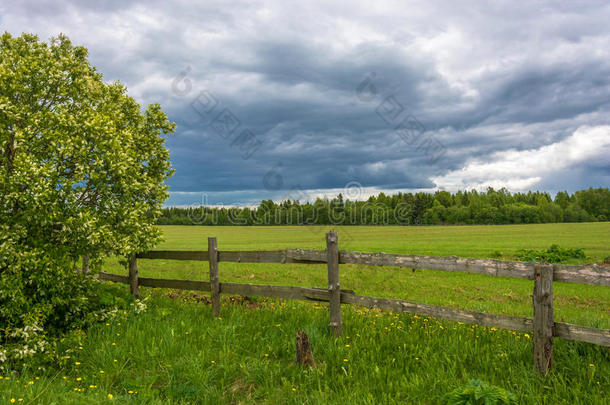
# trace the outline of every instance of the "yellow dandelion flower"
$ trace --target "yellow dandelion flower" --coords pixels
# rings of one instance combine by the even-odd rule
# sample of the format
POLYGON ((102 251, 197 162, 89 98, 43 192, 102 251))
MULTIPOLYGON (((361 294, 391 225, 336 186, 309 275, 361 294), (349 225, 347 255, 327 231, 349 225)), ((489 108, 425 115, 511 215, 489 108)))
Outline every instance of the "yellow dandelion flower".
POLYGON ((589 364, 590 367, 594 367, 594 364, 589 364))
POLYGON ((13 403, 17 402, 16 401, 15 398, 11 398, 10 402, 13 403))
POLYGON ((296 388, 293 387, 292 390, 294 392, 296 392, 296 388))
POLYGON ((530 337, 530 335, 526 333, 525 335, 524 333, 524 337, 527 339, 531 338, 530 337))
POLYGON ((346 344, 345 347, 349 348, 350 346, 350 344, 346 344))
POLYGON ((110 393, 107 395, 108 399, 113 399, 113 395, 110 393))
POLYGON ((81 363, 77 361, 78 362, 75 362, 76 367, 77 366, 81 364, 81 363))
POLYGON ((83 379, 81 377, 77 377, 76 380, 76 381, 80 381, 83 379))
POLYGON ((265 352, 264 356, 267 357, 270 355, 266 353, 265 352))
POLYGON ((133 394, 133 391, 130 390, 129 389, 128 394, 132 395, 130 394, 133 394))
POLYGON ((104 374, 104 370, 100 370, 99 372, 100 374, 104 374))
POLYGON ((350 360, 347 359, 343 359, 344 362, 348 362, 350 360))

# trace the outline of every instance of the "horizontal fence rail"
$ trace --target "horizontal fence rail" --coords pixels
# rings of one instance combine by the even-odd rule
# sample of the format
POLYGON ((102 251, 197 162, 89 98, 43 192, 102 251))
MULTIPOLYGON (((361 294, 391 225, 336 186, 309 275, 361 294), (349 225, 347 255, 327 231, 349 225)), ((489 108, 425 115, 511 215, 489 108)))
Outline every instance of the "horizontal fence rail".
MULTIPOLYGON (((532 262, 505 261, 492 259, 478 259, 453 257, 442 257, 415 255, 339 251, 339 264, 355 264, 375 266, 389 266, 480 274, 493 276, 523 278, 530 280, 534 280, 534 269, 539 264, 532 262)), ((257 263, 287 263, 316 264, 327 263, 327 254, 325 250, 285 249, 287 250, 257 251, 218 251, 218 262, 257 263)), ((570 265, 552 264, 553 270, 553 281, 606 286, 610 286, 610 269, 596 264, 584 265, 570 265)), ((208 261, 209 256, 207 251, 149 251, 135 256, 142 259, 156 259, 208 261)))
POLYGON ((338 250, 338 234, 330 231, 326 236, 326 250, 291 249, 267 251, 218 251, 216 238, 208 238, 208 251, 149 251, 132 256, 129 261, 129 276, 100 272, 98 278, 102 280, 128 284, 133 295, 139 298, 139 286, 147 287, 205 291, 210 292, 213 316, 220 316, 220 294, 229 294, 329 302, 330 321, 329 326, 333 335, 340 336, 342 328, 340 304, 347 304, 426 316, 484 326, 529 332, 533 334, 532 340, 534 365, 539 372, 546 375, 552 366, 553 337, 610 347, 610 330, 592 328, 561 322, 554 322, 553 305, 553 282, 557 281, 604 286, 610 286, 610 269, 594 264, 581 266, 465 258, 399 254, 351 252, 338 250), (471 273, 493 276, 523 278, 533 281, 534 287, 532 296, 533 318, 493 314, 425 304, 389 298, 381 298, 357 295, 354 291, 341 289, 339 281, 339 264, 355 264, 373 266, 387 266, 471 273), (248 263, 280 263, 325 264, 328 269, 328 288, 316 288, 219 282, 219 264, 223 262, 248 263), (137 259, 153 259, 207 261, 209 265, 209 281, 146 278, 138 276, 137 259))
MULTIPOLYGON (((411 302, 395 299, 370 297, 357 295, 354 291, 341 289, 341 303, 392 311, 398 313, 408 313, 485 326, 528 332, 533 332, 533 318, 492 314, 411 302)), ((329 290, 321 288, 233 283, 220 282, 220 294, 227 294, 269 297, 273 298, 328 302, 330 298, 329 290)), ((587 342, 610 347, 610 330, 603 330, 560 322, 555 322, 554 336, 569 340, 587 342)), ((147 278, 139 277, 139 286, 159 288, 166 288, 210 292, 210 282, 204 281, 147 278)), ((129 284, 129 277, 110 273, 100 272, 98 276, 100 280, 129 284)))

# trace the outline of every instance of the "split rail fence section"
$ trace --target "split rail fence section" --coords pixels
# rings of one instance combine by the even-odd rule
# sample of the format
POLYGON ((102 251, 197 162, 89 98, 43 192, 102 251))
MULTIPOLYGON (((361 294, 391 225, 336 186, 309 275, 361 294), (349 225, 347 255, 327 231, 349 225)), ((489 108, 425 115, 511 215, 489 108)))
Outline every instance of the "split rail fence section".
POLYGON ((274 251, 218 251, 216 237, 208 238, 208 251, 151 251, 138 254, 130 260, 128 276, 100 272, 99 279, 129 284, 132 295, 139 296, 139 286, 206 291, 210 291, 214 317, 220 316, 220 294, 232 294, 330 302, 330 330, 334 336, 340 336, 342 326, 340 304, 349 304, 439 318, 484 326, 528 332, 532 333, 534 365, 544 375, 552 368, 553 338, 557 337, 610 347, 610 330, 598 329, 561 322, 555 322, 553 316, 553 281, 610 286, 610 270, 594 264, 579 266, 464 258, 338 251, 338 233, 329 231, 326 235, 326 250, 291 249, 274 251), (533 318, 491 314, 392 299, 361 296, 349 290, 340 290, 339 264, 353 264, 400 267, 474 273, 495 276, 525 278, 534 281, 533 294, 533 318), (286 286, 262 285, 220 282, 218 262, 328 264, 328 289, 286 286), (202 281, 144 278, 138 276, 137 258, 144 259, 158 259, 208 261, 210 281, 202 281))

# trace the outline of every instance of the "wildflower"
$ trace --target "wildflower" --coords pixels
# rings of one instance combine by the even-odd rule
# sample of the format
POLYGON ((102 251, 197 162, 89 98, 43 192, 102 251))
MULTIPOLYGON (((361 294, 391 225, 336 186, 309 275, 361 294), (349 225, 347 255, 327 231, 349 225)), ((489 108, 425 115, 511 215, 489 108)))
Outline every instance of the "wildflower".
POLYGON ((267 357, 270 355, 266 353, 265 352, 264 356, 267 357))
POLYGON ((81 363, 77 361, 78 362, 75 362, 76 367, 77 366, 81 364, 81 363))
POLYGON ((347 359, 343 359, 344 362, 348 362, 350 360, 347 359))
POLYGON ((96 388, 96 386, 94 385, 90 385, 89 388, 92 389, 96 388))
POLYGON ((346 344, 345 347, 348 348, 350 347, 350 344, 346 344))
POLYGON ((11 398, 10 402, 13 403, 15 403, 16 399, 15 401, 15 398, 11 398))
POLYGON ((296 388, 293 387, 292 390, 294 392, 296 392, 296 388))
POLYGON ((30 381, 29 380, 28 385, 33 385, 34 383, 34 381, 30 381))
POLYGON ((129 389, 128 394, 132 395, 130 394, 133 394, 133 391, 130 390, 129 389))
POLYGON ((524 333, 524 337, 527 339, 531 338, 530 337, 530 335, 526 333, 525 335, 524 333))
POLYGON ((115 359, 114 358, 113 362, 116 363, 119 361, 115 359))
POLYGON ((99 374, 104 374, 104 371, 102 370, 98 371, 101 373, 99 374))
POLYGON ((594 367, 594 364, 589 364, 590 367, 594 367))
POLYGON ((213 360, 210 362, 213 364, 215 364, 215 361, 213 360))
POLYGON ((113 399, 113 395, 110 393, 107 395, 108 399, 113 399))
POLYGON ((116 343, 114 342, 112 342, 112 346, 116 346, 116 343))

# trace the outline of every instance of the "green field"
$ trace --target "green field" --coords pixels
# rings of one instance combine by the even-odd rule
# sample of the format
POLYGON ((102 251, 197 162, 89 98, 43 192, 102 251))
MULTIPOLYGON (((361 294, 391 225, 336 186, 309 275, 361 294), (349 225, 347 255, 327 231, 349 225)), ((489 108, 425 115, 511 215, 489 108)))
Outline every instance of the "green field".
MULTIPOLYGON (((610 223, 586 223, 582 224, 552 224, 534 225, 422 227, 337 227, 340 250, 470 257, 480 258, 493 257, 494 252, 501 252, 504 259, 513 259, 513 255, 518 249, 529 248, 543 249, 555 243, 563 247, 583 248, 590 262, 599 262, 610 255, 610 223)), ((481 275, 423 270, 412 271, 404 268, 374 267, 355 265, 340 265, 341 288, 354 290, 358 294, 401 299, 425 303, 503 314, 532 316, 531 296, 533 283, 524 279, 490 277, 481 275)), ((164 230, 166 241, 158 249, 177 250, 207 250, 207 237, 217 236, 219 250, 267 250, 291 248, 325 249, 325 234, 330 228, 325 226, 305 227, 209 227, 165 226, 164 230)), ((610 288, 557 282, 554 287, 556 319, 568 322, 597 327, 610 328, 610 288)), ((220 280, 249 283, 327 287, 326 265, 220 263, 220 280)), ((209 279, 207 263, 157 260, 138 260, 141 277, 175 278, 199 280, 209 279)), ((126 270, 116 264, 108 264, 106 271, 126 274, 126 270)))
MULTIPOLYGON (((203 294, 141 288, 148 300, 148 311, 94 326, 86 334, 69 336, 61 345, 71 349, 69 358, 56 368, 29 371, 21 375, 4 375, 0 382, 0 402, 43 403, 227 403, 340 403, 438 403, 444 394, 477 378, 517 394, 519 403, 543 403, 606 404, 610 386, 610 354, 607 348, 559 339, 555 341, 553 376, 549 379, 539 378, 533 368, 530 338, 527 334, 347 306, 342 307, 344 330, 339 339, 329 337, 327 304, 263 299, 248 301, 224 299, 221 319, 214 319, 203 294), (317 367, 306 372, 294 363, 294 344, 296 330, 303 329, 310 335, 317 367)), ((546 248, 555 242, 563 247, 583 248, 588 258, 584 262, 600 262, 610 255, 610 223, 444 227, 338 227, 340 250, 465 256, 513 258, 518 248, 546 248)), ((423 270, 340 265, 342 288, 353 289, 359 294, 389 297, 496 313, 531 316, 532 281, 423 270)), ((217 236, 220 250, 264 250, 290 248, 324 249, 325 227, 178 227, 163 227, 167 240, 158 249, 207 250, 207 236, 217 236)), ((554 283, 556 319, 589 326, 610 328, 610 292, 607 287, 554 283)), ((221 281, 326 287, 326 267, 321 265, 219 263, 221 281)), ((171 278, 208 279, 207 262, 138 260, 141 276, 171 278)), ((125 274, 126 270, 110 259, 104 270, 125 274)), ((111 288, 124 297, 128 287, 114 284, 111 288)))

